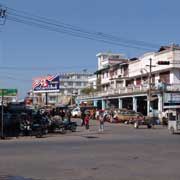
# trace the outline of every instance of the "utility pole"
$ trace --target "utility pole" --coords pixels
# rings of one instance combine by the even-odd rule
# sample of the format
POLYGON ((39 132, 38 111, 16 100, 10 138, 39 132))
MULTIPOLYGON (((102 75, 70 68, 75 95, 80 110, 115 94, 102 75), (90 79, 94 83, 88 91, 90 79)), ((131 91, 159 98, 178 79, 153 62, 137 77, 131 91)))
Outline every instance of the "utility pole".
POLYGON ((147 102, 149 103, 148 110, 148 115, 150 115, 151 106, 151 102, 152 90, 151 92, 152 88, 152 67, 156 67, 153 65, 152 64, 152 58, 150 58, 149 61, 149 65, 145 65, 149 67, 149 72, 148 83, 149 87, 148 92, 148 99, 147 97, 148 101, 147 102))
POLYGON ((6 15, 7 9, 2 7, 0 4, 0 25, 4 25, 6 21, 6 15))
POLYGON ((1 89, 1 139, 4 139, 4 107, 3 109, 4 100, 3 102, 4 96, 4 91, 5 90, 1 89))
POLYGON ((152 60, 150 57, 149 61, 150 65, 149 63, 149 86, 148 97, 149 105, 148 112, 150 115, 151 105, 151 86, 152 72, 152 60))

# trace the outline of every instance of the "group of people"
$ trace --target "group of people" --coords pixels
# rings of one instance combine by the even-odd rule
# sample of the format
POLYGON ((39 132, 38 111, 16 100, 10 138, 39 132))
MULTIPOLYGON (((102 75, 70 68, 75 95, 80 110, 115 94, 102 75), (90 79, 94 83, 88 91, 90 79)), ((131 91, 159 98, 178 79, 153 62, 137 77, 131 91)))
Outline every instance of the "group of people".
MULTIPOLYGON (((98 113, 96 117, 96 118, 99 122, 99 132, 103 132, 104 130, 104 125, 106 118, 107 114, 102 110, 100 111, 98 111, 98 113)), ((91 118, 92 120, 92 117, 90 113, 91 112, 86 111, 84 113, 83 111, 81 115, 82 121, 81 126, 85 126, 86 130, 89 130, 89 123, 91 118)))

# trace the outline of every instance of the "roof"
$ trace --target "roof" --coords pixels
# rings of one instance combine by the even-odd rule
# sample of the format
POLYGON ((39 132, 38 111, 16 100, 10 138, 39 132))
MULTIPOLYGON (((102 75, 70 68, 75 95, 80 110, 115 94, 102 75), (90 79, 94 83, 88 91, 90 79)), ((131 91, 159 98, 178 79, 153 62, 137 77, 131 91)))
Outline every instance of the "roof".
POLYGON ((124 58, 124 62, 116 63, 118 64, 107 65, 107 67, 100 69, 94 72, 94 74, 97 74, 109 69, 109 68, 113 67, 111 68, 116 67, 117 67, 125 65, 128 65, 129 61, 125 59, 124 58))
POLYGON ((103 53, 99 53, 95 56, 97 57, 102 56, 118 56, 123 57, 123 54, 118 53, 114 53, 102 52, 103 53))

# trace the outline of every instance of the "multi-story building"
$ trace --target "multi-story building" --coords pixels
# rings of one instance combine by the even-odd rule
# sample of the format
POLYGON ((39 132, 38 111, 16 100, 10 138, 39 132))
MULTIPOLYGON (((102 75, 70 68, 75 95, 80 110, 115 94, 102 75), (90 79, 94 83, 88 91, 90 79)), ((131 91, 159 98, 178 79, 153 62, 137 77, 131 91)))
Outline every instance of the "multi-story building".
POLYGON ((74 97, 78 95, 81 95, 81 90, 86 87, 87 87, 88 83, 88 78, 92 76, 92 74, 87 72, 83 72, 81 73, 61 73, 55 76, 54 75, 54 79, 58 77, 55 82, 51 77, 53 76, 47 76, 39 78, 35 78, 34 83, 36 86, 31 93, 31 97, 33 97, 33 103, 36 105, 42 105, 40 106, 47 105, 67 105, 72 99, 74 97), (49 81, 50 77, 52 81, 52 82, 49 81))
POLYGON ((97 89, 97 78, 95 74, 89 77, 88 78, 88 87, 90 88, 97 89))
POLYGON ((176 45, 170 46, 164 46, 160 48, 157 52, 147 53, 138 58, 134 58, 130 59, 119 58, 118 62, 113 64, 107 63, 105 67, 100 65, 104 62, 104 58, 101 53, 98 56, 98 70, 96 71, 97 79, 97 86, 100 86, 100 91, 90 96, 84 96, 79 97, 79 100, 92 101, 95 103, 93 104, 102 108, 106 108, 110 106, 114 106, 120 108, 126 108, 141 112, 144 114, 148 115, 152 114, 161 116, 164 110, 170 108, 180 108, 180 102, 177 102, 177 99, 180 99, 180 46, 176 45), (164 65, 158 64, 159 61, 168 61, 170 64, 164 65))
POLYGON ((88 86, 88 80, 90 76, 91 78, 92 74, 85 72, 81 73, 64 73, 60 74, 60 94, 65 95, 72 95, 74 94, 79 95, 81 94, 81 90, 86 87, 88 86))

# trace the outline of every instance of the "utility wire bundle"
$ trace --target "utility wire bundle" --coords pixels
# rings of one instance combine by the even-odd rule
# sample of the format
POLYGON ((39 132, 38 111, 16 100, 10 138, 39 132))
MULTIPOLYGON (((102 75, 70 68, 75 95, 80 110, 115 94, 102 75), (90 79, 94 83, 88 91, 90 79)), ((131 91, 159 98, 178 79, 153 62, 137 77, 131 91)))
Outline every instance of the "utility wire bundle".
POLYGON ((123 47, 132 48, 142 50, 152 50, 156 49, 160 46, 159 45, 138 40, 133 40, 115 36, 113 35, 101 32, 91 31, 69 24, 48 18, 43 17, 35 15, 22 11, 17 10, 6 6, 2 6, 7 9, 6 14, 6 19, 12 21, 19 23, 25 24, 31 26, 32 26, 46 30, 53 31, 59 33, 77 37, 101 42, 109 44, 111 44, 123 47))

